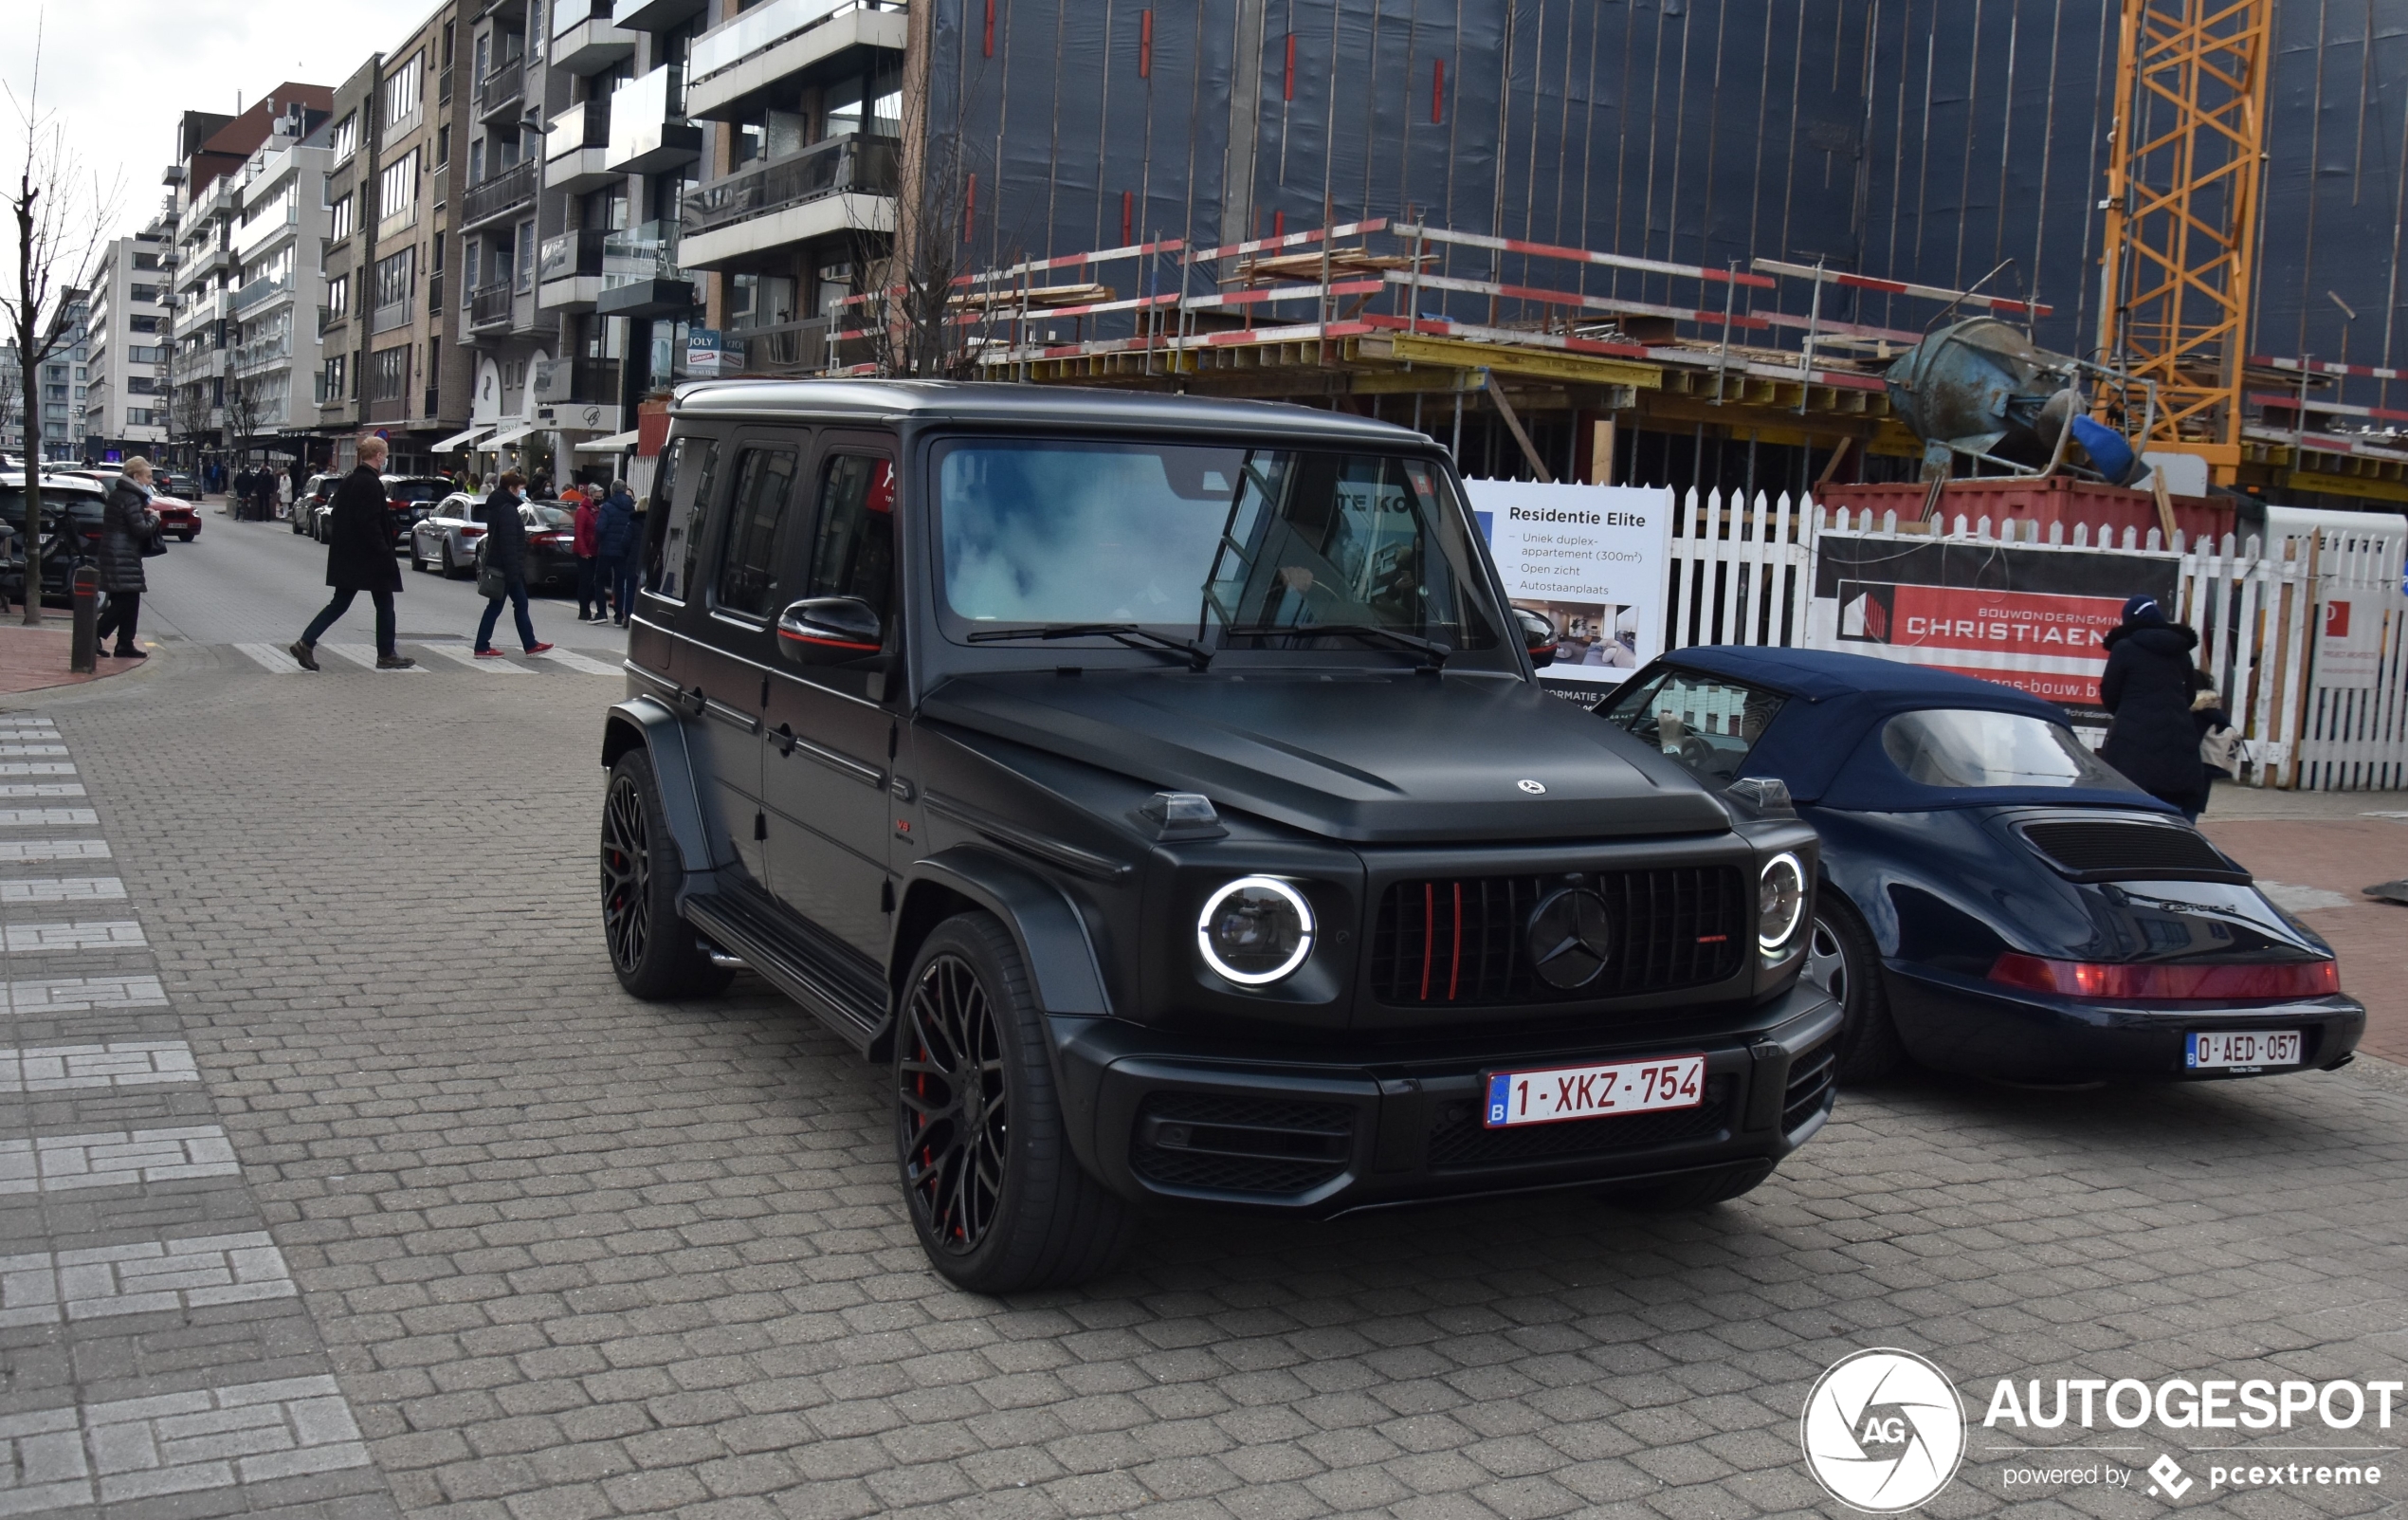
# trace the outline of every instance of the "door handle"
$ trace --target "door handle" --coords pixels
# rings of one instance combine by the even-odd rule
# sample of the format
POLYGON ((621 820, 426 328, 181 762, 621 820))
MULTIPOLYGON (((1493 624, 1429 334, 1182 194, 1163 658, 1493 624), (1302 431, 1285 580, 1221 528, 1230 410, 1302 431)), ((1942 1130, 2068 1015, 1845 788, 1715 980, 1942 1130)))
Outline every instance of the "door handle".
POLYGON ((778 746, 781 757, 791 756, 797 742, 797 737, 788 724, 781 723, 770 737, 778 746))
POLYGON ((708 705, 708 700, 703 688, 698 686, 689 692, 681 693, 681 702, 691 702, 691 716, 699 719, 703 715, 708 705))

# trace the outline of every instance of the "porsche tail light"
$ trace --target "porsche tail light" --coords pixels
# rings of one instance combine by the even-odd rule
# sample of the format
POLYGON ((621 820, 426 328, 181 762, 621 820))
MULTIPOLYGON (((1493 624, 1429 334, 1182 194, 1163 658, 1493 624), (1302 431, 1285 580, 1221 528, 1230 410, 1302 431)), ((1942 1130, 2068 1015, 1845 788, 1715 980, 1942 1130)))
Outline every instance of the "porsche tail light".
POLYGON ((2339 993, 2337 961, 2331 960, 2255 964, 2098 963, 2054 960, 2010 952, 1999 956, 1988 974, 1991 981, 2026 990, 2079 998, 2105 1000, 2243 1000, 2330 996, 2339 993))

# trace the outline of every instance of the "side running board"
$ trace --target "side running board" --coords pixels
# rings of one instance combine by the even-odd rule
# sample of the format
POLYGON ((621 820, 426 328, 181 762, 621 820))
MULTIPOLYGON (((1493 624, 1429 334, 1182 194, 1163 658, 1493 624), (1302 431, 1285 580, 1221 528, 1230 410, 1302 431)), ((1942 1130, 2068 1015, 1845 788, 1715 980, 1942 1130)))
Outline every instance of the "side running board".
POLYGON ((833 973, 783 925, 739 896, 726 892, 691 894, 682 907, 687 920, 827 1024, 835 1033, 864 1053, 887 1024, 883 1000, 872 1005, 853 979, 833 973))

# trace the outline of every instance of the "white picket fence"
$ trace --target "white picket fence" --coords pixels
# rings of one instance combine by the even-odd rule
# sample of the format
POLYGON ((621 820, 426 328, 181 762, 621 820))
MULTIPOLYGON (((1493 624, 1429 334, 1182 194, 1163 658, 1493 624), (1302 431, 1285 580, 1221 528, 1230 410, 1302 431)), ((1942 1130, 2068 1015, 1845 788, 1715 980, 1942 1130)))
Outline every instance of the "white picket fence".
MULTIPOLYGON (((2187 544, 2180 533, 2166 545, 2156 529, 2109 532, 2022 522, 1999 524, 1960 516, 1943 525, 1948 537, 2078 552, 2104 549, 2177 555, 2179 618, 2201 632, 2201 658, 2245 738, 2246 778, 2255 784, 2337 790, 2408 786, 2408 603, 2386 544, 2343 540, 2335 534, 2280 540, 2270 549, 2255 539, 2187 544), (2334 597, 2351 600, 2357 615, 2380 617, 2380 670, 2368 686, 2319 685, 2314 659, 2321 605, 2334 597)), ((1800 647, 1812 643, 1811 608, 1817 544, 1826 532, 1894 538, 1903 543, 1929 541, 1912 523, 1902 533, 1894 512, 1826 512, 1810 500, 1688 491, 1674 512, 1667 582, 1667 649, 1714 644, 1800 647)))

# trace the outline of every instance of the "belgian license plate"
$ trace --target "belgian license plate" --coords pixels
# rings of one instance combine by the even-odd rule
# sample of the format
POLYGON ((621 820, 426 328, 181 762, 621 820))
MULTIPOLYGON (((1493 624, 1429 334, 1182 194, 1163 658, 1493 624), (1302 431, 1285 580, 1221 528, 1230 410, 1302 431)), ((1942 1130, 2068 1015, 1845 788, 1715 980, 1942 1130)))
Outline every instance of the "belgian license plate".
POLYGON ((2295 1065, 2302 1061, 2302 1032, 2238 1031, 2235 1032, 2195 1032, 2187 1037, 2186 1067, 2192 1069, 2223 1069, 2295 1065))
POLYGON ((1494 1128, 1700 1106, 1704 1100, 1706 1059, 1702 1054, 1654 1058, 1646 1061, 1490 1073, 1483 1126, 1494 1128))

